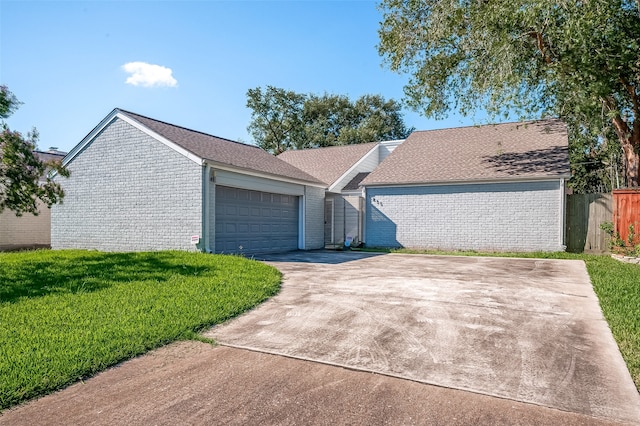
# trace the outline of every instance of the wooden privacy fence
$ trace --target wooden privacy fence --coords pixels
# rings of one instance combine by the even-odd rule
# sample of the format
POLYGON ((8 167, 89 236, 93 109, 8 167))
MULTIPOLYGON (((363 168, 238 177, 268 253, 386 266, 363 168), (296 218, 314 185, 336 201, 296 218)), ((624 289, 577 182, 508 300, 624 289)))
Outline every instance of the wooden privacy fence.
POLYGON ((609 251, 609 236, 604 231, 600 229, 600 224, 606 222, 612 222, 613 218, 613 199, 612 194, 599 194, 573 194, 567 196, 566 211, 566 238, 567 251, 572 252, 603 253, 609 251))
POLYGON ((619 233, 620 237, 625 243, 629 243, 629 239, 630 225, 633 225, 635 235, 630 245, 640 244, 640 190, 636 189, 620 189, 613 191, 614 210, 613 215, 614 230, 619 233))

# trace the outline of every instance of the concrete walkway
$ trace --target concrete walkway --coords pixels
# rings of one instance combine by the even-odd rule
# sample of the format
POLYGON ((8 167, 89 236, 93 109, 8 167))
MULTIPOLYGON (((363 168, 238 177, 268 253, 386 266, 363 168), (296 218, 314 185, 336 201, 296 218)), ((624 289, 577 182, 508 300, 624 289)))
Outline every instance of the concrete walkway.
POLYGON ((280 295, 244 316, 212 330, 207 335, 226 345, 357 369, 554 408, 606 419, 634 422, 640 421, 640 398, 600 310, 583 261, 404 255, 378 255, 349 252, 299 252, 287 255, 272 256, 265 259, 284 273, 284 287, 280 295))

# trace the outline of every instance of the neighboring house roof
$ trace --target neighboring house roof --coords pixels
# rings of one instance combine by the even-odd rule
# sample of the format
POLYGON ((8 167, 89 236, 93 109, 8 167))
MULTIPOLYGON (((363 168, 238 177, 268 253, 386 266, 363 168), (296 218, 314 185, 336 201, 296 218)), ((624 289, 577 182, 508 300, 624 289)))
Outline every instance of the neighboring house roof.
POLYGON ((362 182, 363 186, 380 185, 434 183, 505 180, 570 176, 567 129, 564 123, 556 119, 545 120, 414 132, 399 146, 368 176, 362 182))
POLYGON ((120 109, 119 112, 143 125, 152 131, 187 150, 200 158, 214 163, 236 167, 241 169, 255 171, 277 176, 316 183, 322 183, 317 179, 301 170, 257 147, 214 136, 174 125, 120 109))
POLYGON ((60 161, 64 158, 66 154, 65 152, 57 151, 54 152, 50 151, 45 151, 33 150, 34 154, 42 161, 47 161, 56 160, 60 161))
POLYGON ((369 152, 377 146, 377 142, 309 149, 285 151, 277 157, 304 171, 330 186, 340 178, 369 152))
POLYGON ((360 186, 360 183, 371 173, 369 172, 361 172, 363 173, 358 173, 343 189, 343 191, 349 191, 358 190, 360 186))
MULTIPOLYGON (((66 154, 66 152, 59 151, 51 147, 48 151, 44 151, 34 150, 33 152, 37 158, 41 161, 45 162, 52 161, 57 161, 62 162, 66 154)), ((45 182, 49 173, 48 169, 44 174, 44 175, 39 178, 40 182, 45 182)))

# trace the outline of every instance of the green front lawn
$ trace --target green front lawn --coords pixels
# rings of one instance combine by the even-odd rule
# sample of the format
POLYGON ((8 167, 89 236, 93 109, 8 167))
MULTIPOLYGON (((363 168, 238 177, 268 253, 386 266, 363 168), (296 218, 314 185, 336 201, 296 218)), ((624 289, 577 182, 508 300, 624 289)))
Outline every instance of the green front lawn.
POLYGON ((197 332, 244 312, 275 294, 279 288, 281 275, 275 268, 239 257, 180 252, 126 253, 104 253, 88 251, 34 251, 14 253, 0 253, 0 410, 61 388, 113 365, 173 341, 184 339, 202 339, 197 332))
POLYGON ((471 251, 467 252, 420 251, 414 250, 401 249, 391 251, 401 253, 413 253, 447 255, 482 256, 563 259, 584 260, 595 291, 599 299, 601 308, 637 388, 640 390, 640 266, 621 262, 613 259, 608 255, 590 255, 559 252, 549 253, 540 252, 534 253, 483 253, 471 251))

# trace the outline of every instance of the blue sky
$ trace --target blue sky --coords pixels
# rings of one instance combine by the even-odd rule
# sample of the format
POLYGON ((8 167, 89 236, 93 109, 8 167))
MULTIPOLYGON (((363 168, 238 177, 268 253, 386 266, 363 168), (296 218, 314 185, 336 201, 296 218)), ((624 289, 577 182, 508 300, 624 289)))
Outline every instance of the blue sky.
MULTIPOLYGON (((54 146, 67 151, 80 142, 112 109, 117 107, 171 123, 218 136, 252 143, 246 130, 251 112, 246 106, 246 93, 249 88, 270 85, 302 93, 327 93, 345 94, 354 99, 364 94, 378 94, 400 100, 408 77, 395 74, 384 68, 377 52, 377 32, 381 16, 374 1, 259 1, 24 1, 0 0, 0 80, 25 104, 7 120, 11 129, 26 132, 35 126, 40 134, 39 149, 54 146), (144 64, 155 65, 150 74, 156 84, 145 87, 145 75, 134 77, 135 70, 144 71, 144 64)), ((429 120, 406 109, 405 120, 408 126, 423 130, 481 123, 484 117, 464 118, 454 113, 444 121, 429 120)))

